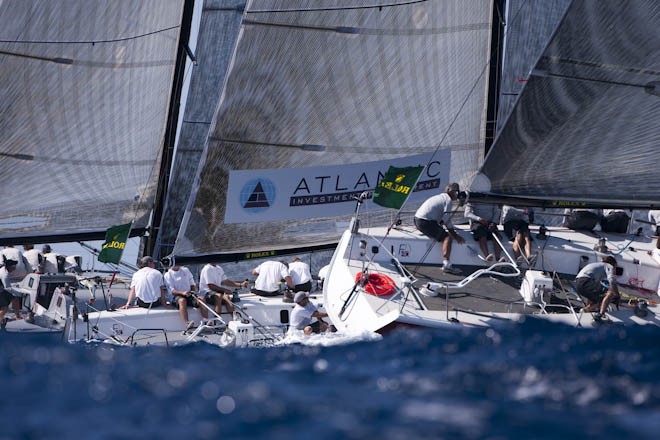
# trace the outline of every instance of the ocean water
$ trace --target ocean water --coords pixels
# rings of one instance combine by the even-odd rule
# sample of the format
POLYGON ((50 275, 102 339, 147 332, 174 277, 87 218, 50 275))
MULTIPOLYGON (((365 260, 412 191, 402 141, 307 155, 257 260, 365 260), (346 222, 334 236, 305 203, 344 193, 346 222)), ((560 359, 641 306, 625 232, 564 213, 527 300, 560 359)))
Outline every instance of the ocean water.
POLYGON ((0 334, 0 373, 3 395, 0 405, 3 422, 0 439, 53 439, 74 438, 97 439, 231 439, 252 438, 275 439, 490 439, 622 438, 655 439, 660 431, 660 332, 659 328, 602 326, 594 330, 577 329, 530 319, 495 329, 445 331, 403 328, 385 334, 343 339, 339 336, 326 345, 322 338, 270 348, 224 349, 202 343, 179 347, 126 348, 99 344, 65 345, 51 335, 0 334))

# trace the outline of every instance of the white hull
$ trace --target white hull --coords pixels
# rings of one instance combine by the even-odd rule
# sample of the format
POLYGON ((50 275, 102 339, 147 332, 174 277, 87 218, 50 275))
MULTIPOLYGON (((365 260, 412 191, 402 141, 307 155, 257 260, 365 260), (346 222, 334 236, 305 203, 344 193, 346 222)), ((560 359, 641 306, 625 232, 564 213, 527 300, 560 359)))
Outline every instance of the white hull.
MULTIPOLYGON (((178 345, 201 341, 223 346, 252 346, 271 345, 283 339, 288 331, 289 317, 295 304, 282 302, 282 296, 272 297, 261 297, 251 294, 241 294, 241 301, 235 304, 236 310, 233 316, 224 312, 221 316, 226 326, 216 321, 214 328, 206 328, 199 331, 193 329, 187 330, 177 308, 170 306, 159 307, 151 310, 138 307, 134 307, 124 310, 90 312, 68 319, 64 334, 65 339, 69 342, 102 341, 122 345, 178 345)), ((198 323, 202 319, 198 309, 188 307, 188 318, 198 323)), ((316 301, 316 295, 312 294, 311 298, 316 301)))
MULTIPOLYGON (((521 295, 509 305, 511 309, 525 307, 524 313, 515 312, 453 308, 449 300, 442 310, 426 306, 426 297, 419 294, 419 289, 426 281, 418 280, 409 274, 403 277, 394 260, 408 266, 438 265, 442 262, 441 245, 437 243, 430 249, 432 242, 413 227, 402 226, 391 230, 385 239, 386 228, 374 228, 357 233, 345 232, 335 252, 324 287, 324 303, 329 316, 339 331, 379 330, 391 324, 399 324, 438 328, 459 328, 463 326, 493 326, 503 322, 518 321, 530 316, 580 327, 590 327, 597 325, 590 313, 582 313, 579 308, 564 309, 562 313, 549 313, 544 304, 525 304, 521 295), (366 267, 369 272, 388 275, 397 283, 396 293, 390 296, 382 297, 369 294, 359 287, 354 290, 356 276, 366 267)), ((533 252, 539 254, 532 268, 543 274, 555 272, 572 277, 586 264, 600 260, 601 254, 594 250, 599 241, 599 236, 606 237, 609 251, 616 256, 619 267, 623 268, 623 273, 618 279, 620 284, 640 287, 653 290, 633 290, 634 295, 649 300, 648 313, 643 317, 636 316, 633 307, 624 306, 607 314, 607 321, 620 324, 660 325, 660 309, 656 304, 660 299, 656 293, 660 279, 660 255, 655 248, 655 239, 619 234, 594 234, 577 232, 563 228, 548 228, 548 237, 545 241, 537 238, 538 229, 532 226, 533 252)), ((451 258, 454 265, 486 268, 486 264, 478 254, 479 248, 466 226, 457 226, 458 232, 467 241, 462 246, 454 242, 451 258)), ((460 281, 447 283, 448 296, 442 288, 439 293, 447 298, 464 287, 460 281)), ((513 256, 510 244, 505 243, 506 250, 513 256)), ((487 272, 486 277, 495 275, 487 272)))

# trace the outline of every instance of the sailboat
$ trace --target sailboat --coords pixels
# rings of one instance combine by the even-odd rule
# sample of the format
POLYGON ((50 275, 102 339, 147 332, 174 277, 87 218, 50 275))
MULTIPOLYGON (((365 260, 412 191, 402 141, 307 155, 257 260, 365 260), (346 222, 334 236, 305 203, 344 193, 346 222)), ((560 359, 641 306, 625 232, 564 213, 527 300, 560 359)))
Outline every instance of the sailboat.
MULTIPOLYGON (((653 209, 660 205, 660 183, 656 169, 660 122, 654 116, 660 109, 656 56, 660 43, 660 8, 652 1, 609 2, 581 1, 569 3, 532 69, 479 172, 462 181, 474 203, 501 203, 536 208, 538 213, 558 208, 596 208, 653 209)), ((621 307, 608 310, 606 323, 660 325, 658 287, 660 279, 660 250, 656 246, 656 238, 637 234, 621 234, 577 231, 541 224, 530 228, 537 259, 522 266, 513 261, 486 266, 478 255, 467 227, 457 227, 467 244, 453 246, 452 259, 468 276, 443 275, 437 267, 442 260, 441 250, 412 226, 411 218, 400 215, 400 220, 384 226, 346 230, 334 254, 324 289, 324 305, 336 327, 345 330, 365 329, 375 331, 401 325, 447 328, 494 326, 533 317, 580 327, 603 325, 586 311, 573 283, 578 270, 608 254, 617 260, 619 285, 625 294, 621 307), (368 282, 376 274, 380 286, 389 281, 392 287, 382 294, 368 282)), ((510 244, 503 243, 504 251, 511 253, 510 244)), ((510 26, 515 22, 515 14, 508 18, 510 26)))

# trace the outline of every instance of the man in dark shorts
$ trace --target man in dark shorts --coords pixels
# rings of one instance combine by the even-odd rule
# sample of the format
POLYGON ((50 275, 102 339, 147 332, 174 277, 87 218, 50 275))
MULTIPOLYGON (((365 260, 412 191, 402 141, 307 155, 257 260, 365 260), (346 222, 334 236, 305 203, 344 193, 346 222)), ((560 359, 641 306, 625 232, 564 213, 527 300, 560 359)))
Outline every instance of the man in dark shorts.
POLYGON ((576 289, 578 294, 587 300, 584 312, 598 312, 594 318, 598 321, 604 315, 610 302, 618 302, 620 295, 615 279, 615 273, 617 265, 616 260, 611 256, 606 256, 599 262, 591 263, 585 266, 576 276, 576 289), (609 283, 609 288, 606 288, 601 282, 606 279, 609 283), (600 308, 597 307, 600 302, 600 308))
POLYGON ((493 238, 493 234, 499 239, 500 235, 497 229, 497 223, 499 222, 500 212, 496 205, 490 204, 477 204, 467 203, 465 207, 465 217, 470 220, 470 230, 475 240, 478 241, 484 257, 487 262, 501 261, 501 247, 497 244, 493 238), (493 240, 493 253, 488 253, 488 240, 493 240))
POLYGON ((442 243, 443 257, 443 271, 452 274, 460 274, 461 271, 451 266, 450 259, 452 241, 455 240, 460 244, 464 243, 464 239, 457 234, 451 221, 452 214, 452 202, 458 200, 459 192, 459 187, 458 183, 450 183, 443 193, 429 198, 419 207, 415 214, 414 221, 418 230, 428 237, 442 243))
POLYGON ((519 263, 523 262, 521 256, 529 262, 534 259, 531 253, 531 238, 529 230, 529 221, 530 211, 513 207, 508 205, 503 205, 503 227, 504 231, 512 245, 514 256, 519 263))

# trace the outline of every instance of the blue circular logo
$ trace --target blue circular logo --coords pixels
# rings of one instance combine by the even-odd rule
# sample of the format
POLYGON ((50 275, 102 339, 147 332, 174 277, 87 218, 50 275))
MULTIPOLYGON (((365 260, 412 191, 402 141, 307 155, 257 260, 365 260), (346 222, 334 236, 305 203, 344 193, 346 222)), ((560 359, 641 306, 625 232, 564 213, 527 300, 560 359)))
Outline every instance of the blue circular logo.
POLYGON ((276 192, 274 183, 268 179, 262 178, 257 178, 249 181, 244 185, 240 193, 240 201, 242 208, 251 213, 256 213, 264 211, 271 207, 275 200, 276 192))

